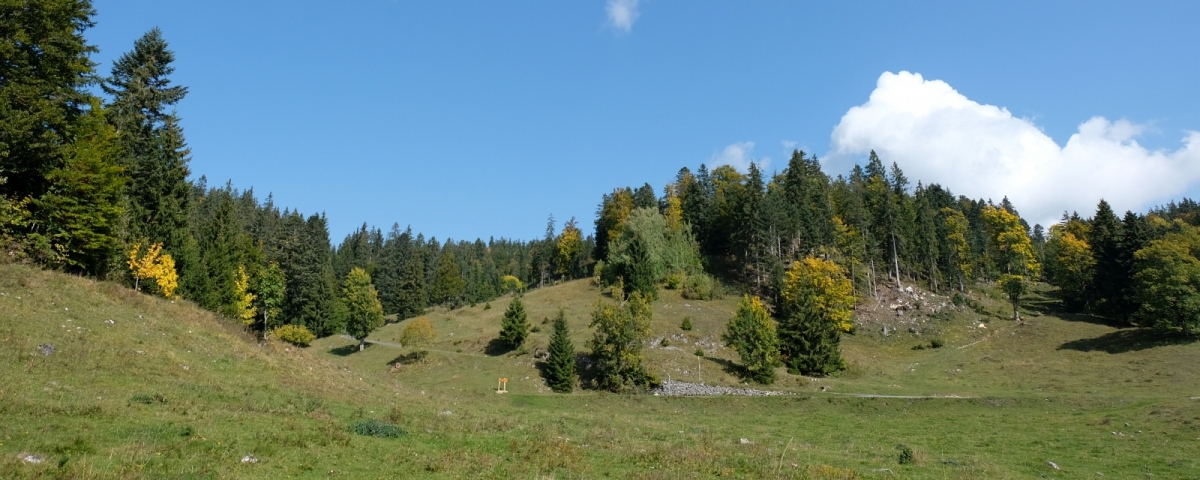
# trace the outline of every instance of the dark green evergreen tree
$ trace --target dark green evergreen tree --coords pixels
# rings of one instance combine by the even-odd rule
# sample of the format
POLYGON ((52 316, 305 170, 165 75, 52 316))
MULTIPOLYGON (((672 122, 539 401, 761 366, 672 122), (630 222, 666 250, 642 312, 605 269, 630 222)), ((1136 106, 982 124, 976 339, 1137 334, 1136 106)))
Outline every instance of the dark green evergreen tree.
POLYGON ((660 206, 653 187, 648 183, 646 183, 634 191, 633 196, 633 203, 635 208, 651 208, 658 209, 660 206))
POLYGON ((566 320, 564 311, 560 309, 553 323, 553 331, 551 336, 545 368, 545 374, 548 386, 554 391, 560 393, 571 393, 574 387, 577 375, 574 348, 570 338, 570 334, 566 320))
POLYGON ((465 292, 465 282, 462 276, 460 268, 454 253, 450 248, 451 244, 448 240, 444 252, 438 257, 435 276, 430 293, 433 303, 447 305, 454 309, 459 305, 465 292))
POLYGON ((95 12, 89 0, 31 0, 5 2, 0 5, 0 133, 0 170, 8 181, 0 185, 0 195, 16 201, 27 198, 37 199, 48 191, 51 183, 48 173, 64 164, 64 149, 70 142, 67 136, 78 119, 89 107, 92 97, 88 89, 94 82, 94 64, 88 57, 98 49, 86 43, 83 32, 94 25, 92 18, 95 12))
POLYGON ((790 310, 784 320, 779 323, 778 334, 784 363, 790 372, 812 376, 825 376, 846 368, 840 353, 840 333, 835 324, 818 314, 819 308, 814 305, 810 305, 811 299, 805 299, 798 307, 790 310))
POLYGON ((181 272, 181 293, 190 297, 200 294, 190 281, 202 277, 189 274, 188 270, 205 267, 196 264, 198 253, 189 238, 188 221, 190 185, 187 181, 189 154, 179 122, 173 108, 187 93, 186 87, 172 86, 169 76, 173 71, 174 53, 170 50, 159 29, 154 28, 136 41, 133 50, 122 55, 114 64, 111 76, 102 84, 104 91, 111 97, 109 121, 116 127, 127 156, 124 162, 129 180, 127 184, 129 241, 163 242, 165 251, 173 255, 181 272))
POLYGON ((521 346, 529 334, 530 325, 528 321, 525 309, 520 296, 516 296, 509 304, 504 313, 501 322, 501 330, 499 334, 499 338, 513 348, 517 348, 521 346))
POLYGON ((1116 216, 1107 202, 1101 199, 1097 207, 1097 211, 1091 222, 1087 241, 1091 248, 1095 264, 1095 272, 1091 291, 1095 298, 1091 304, 1098 313, 1109 318, 1119 318, 1120 313, 1116 311, 1119 306, 1122 286, 1120 282, 1126 281, 1130 278, 1123 267, 1122 262, 1121 242, 1123 238, 1120 219, 1116 216))

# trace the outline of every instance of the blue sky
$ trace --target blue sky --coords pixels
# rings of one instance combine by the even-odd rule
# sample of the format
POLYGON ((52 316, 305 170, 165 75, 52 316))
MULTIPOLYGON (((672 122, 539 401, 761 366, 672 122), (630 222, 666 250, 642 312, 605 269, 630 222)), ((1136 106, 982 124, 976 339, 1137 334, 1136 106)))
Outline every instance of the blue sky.
POLYGON ((1103 195, 1119 209, 1140 209, 1196 190, 1200 172, 1200 121, 1199 2, 715 2, 651 0, 486 2, 312 1, 199 2, 99 1, 96 27, 87 32, 102 73, 144 32, 158 25, 177 54, 175 80, 191 90, 178 108, 193 155, 193 176, 273 195, 277 205, 328 213, 334 242, 364 222, 386 229, 396 222, 437 238, 539 237, 551 213, 560 223, 573 216, 589 231, 600 196, 614 187, 650 183, 660 191, 682 166, 753 160, 782 169, 793 145, 827 158, 826 172, 837 175, 874 148, 916 180, 934 181, 974 197, 1009 195, 1031 222, 1052 218, 1065 209, 1087 210, 1103 195))

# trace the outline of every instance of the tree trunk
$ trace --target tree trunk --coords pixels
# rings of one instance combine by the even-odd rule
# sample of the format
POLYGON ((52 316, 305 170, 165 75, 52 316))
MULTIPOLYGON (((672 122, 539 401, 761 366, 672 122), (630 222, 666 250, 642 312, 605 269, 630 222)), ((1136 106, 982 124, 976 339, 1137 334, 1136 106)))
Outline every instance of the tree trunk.
POLYGON ((1019 301, 1015 296, 1012 300, 1012 302, 1014 310, 1014 321, 1020 321, 1019 312, 1018 305, 1019 307, 1019 301))
POLYGON ((895 273, 896 282, 898 287, 903 288, 903 286, 901 283, 900 272, 898 264, 898 257, 896 247, 896 237, 893 231, 892 235, 892 250, 894 263, 895 273))
POLYGON ((361 352, 364 350, 365 346, 365 339, 360 339, 359 348, 359 352, 361 352))

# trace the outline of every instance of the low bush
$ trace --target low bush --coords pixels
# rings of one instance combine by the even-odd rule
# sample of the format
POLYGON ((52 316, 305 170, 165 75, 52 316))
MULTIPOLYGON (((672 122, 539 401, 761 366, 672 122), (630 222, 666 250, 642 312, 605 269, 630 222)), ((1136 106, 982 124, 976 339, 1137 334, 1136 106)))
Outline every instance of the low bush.
POLYGON ((945 345, 945 341, 943 339, 939 338, 933 338, 930 343, 930 347, 935 349, 943 347, 945 345))
POLYGON ((357 421, 353 426, 354 433, 365 436, 371 436, 381 438, 396 438, 407 433, 402 429, 395 425, 375 419, 357 421))
POLYGON ((684 280, 681 290, 682 297, 686 299, 703 300, 710 300, 718 297, 717 291, 718 287, 716 281, 711 277, 703 273, 699 274, 688 275, 684 280))
POLYGON ((685 316, 680 326, 681 330, 686 331, 691 331, 693 328, 690 316, 685 316))
POLYGON ((680 273, 676 273, 667 276, 665 283, 665 287, 668 289, 673 290, 679 289, 682 285, 685 278, 684 274, 680 273))
POLYGON ((315 339, 315 335, 302 325, 292 325, 290 324, 277 327, 271 330, 270 335, 278 339, 298 346, 305 347, 309 346, 315 339))

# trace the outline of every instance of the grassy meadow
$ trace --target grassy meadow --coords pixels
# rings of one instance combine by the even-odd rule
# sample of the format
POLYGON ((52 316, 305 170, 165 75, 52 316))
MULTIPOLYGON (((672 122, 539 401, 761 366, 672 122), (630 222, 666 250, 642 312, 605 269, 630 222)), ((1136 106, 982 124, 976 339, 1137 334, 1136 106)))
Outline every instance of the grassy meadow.
MULTIPOLYGON (((770 389, 791 393, 774 397, 664 397, 577 390, 571 395, 552 394, 542 381, 534 354, 548 346, 550 325, 542 320, 565 310, 577 352, 584 352, 593 302, 609 300, 585 279, 532 291, 523 297, 534 331, 524 351, 505 351, 493 344, 508 297, 452 311, 428 311, 438 337, 419 349, 375 344, 358 353, 356 341, 330 336, 305 349, 275 342, 259 345, 241 326, 185 303, 153 298, 119 286, 16 265, 0 267, 0 478, 763 478, 1200 478, 1200 342, 1166 339, 1139 329, 1114 329, 1090 317, 1056 313, 1050 292, 1038 292, 1018 325, 997 293, 983 288, 955 307, 948 297, 891 292, 859 308, 860 328, 841 343, 849 368, 833 378, 813 379, 781 373, 770 389), (353 425, 369 418, 395 424, 406 432, 395 439, 355 435, 353 425), (497 377, 509 378, 508 395, 495 394, 497 377), (902 300, 914 305, 901 316, 890 307, 902 300), (21 460, 31 453, 44 458, 40 464, 21 460), (53 354, 40 353, 42 344, 53 344, 53 354)), ((658 377, 740 387, 735 353, 721 346, 719 335, 739 300, 734 294, 712 301, 685 300, 669 289, 654 304, 653 339, 643 353, 658 377), (695 328, 679 329, 686 316, 695 328)), ((407 320, 379 329, 370 339, 397 344, 407 320)))

